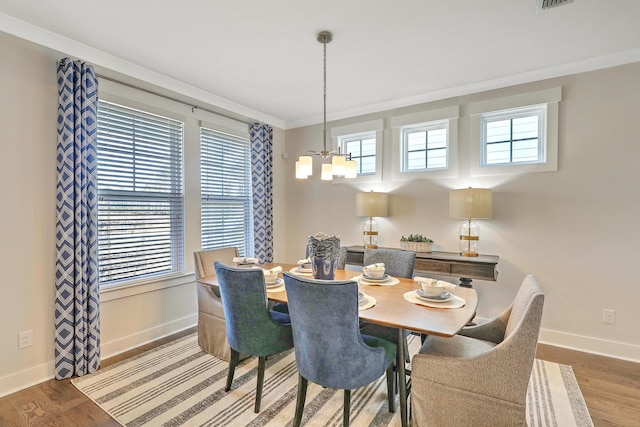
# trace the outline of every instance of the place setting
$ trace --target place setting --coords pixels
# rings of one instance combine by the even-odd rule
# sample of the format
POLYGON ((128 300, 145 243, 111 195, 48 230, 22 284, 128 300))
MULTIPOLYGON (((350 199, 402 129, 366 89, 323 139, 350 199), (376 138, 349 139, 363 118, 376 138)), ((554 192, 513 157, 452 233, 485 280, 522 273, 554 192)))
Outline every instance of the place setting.
POLYGON ((263 272, 265 280, 265 284, 267 292, 280 292, 285 290, 283 279, 277 276, 282 272, 282 266, 278 266, 271 269, 263 269, 263 272))
POLYGON ((403 295, 406 300, 413 303, 435 308, 458 308, 462 307, 467 303, 464 299, 458 296, 454 295, 455 285, 451 283, 435 279, 419 277, 414 277, 413 281, 420 285, 420 288, 407 292, 403 295))
POLYGON ((360 291, 358 293, 358 307, 359 311, 368 309, 376 305, 376 299, 373 297, 360 291))
POLYGON ((295 275, 304 276, 308 276, 313 277, 313 272, 311 262, 309 259, 304 259, 297 261, 297 266, 289 270, 289 272, 295 275))
POLYGON ((363 267, 363 273, 360 275, 353 278, 355 280, 361 285, 366 286, 390 286, 398 284, 400 282, 398 278, 392 277, 385 272, 385 267, 384 263, 376 263, 363 267))

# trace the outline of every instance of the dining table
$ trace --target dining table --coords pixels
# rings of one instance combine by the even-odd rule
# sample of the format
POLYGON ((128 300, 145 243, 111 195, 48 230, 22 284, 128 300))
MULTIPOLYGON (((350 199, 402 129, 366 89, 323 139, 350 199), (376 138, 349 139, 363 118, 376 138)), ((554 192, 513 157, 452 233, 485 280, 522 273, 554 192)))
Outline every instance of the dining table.
MULTIPOLYGON (((427 306, 413 302, 412 294, 422 286, 412 279, 395 277, 388 281, 391 285, 385 283, 368 282, 361 279, 362 272, 351 270, 336 270, 334 281, 357 280, 359 290, 375 302, 367 308, 359 310, 359 316, 361 320, 398 329, 398 343, 404 341, 404 331, 411 331, 419 334, 452 337, 471 321, 475 315, 477 306, 477 294, 474 289, 457 286, 451 286, 450 292, 455 296, 457 301, 463 301, 463 306, 449 309, 447 305, 430 304, 427 306)), ((407 400, 408 396, 407 375, 405 364, 401 362, 397 368, 398 375, 401 422, 403 427, 408 426, 407 400)), ((296 264, 269 263, 256 266, 265 269, 281 267, 283 272, 287 271, 313 280, 313 275, 299 270, 296 264)), ((283 286, 272 290, 266 289, 269 301, 287 303, 286 291, 283 286)), ((217 286, 216 276, 206 276, 196 280, 205 285, 217 286)), ((397 345, 398 360, 406 360, 405 349, 403 345, 397 345)), ((282 279, 281 272, 278 279, 282 279)))

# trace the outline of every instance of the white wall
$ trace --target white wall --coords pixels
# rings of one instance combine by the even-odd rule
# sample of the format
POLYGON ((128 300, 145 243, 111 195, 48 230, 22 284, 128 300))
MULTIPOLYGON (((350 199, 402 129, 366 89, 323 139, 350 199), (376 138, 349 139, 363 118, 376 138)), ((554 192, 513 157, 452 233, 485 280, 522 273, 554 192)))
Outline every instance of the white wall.
MULTIPOLYGON (((0 50, 3 54, 0 73, 0 171, 2 208, 0 212, 0 292, 0 397, 52 377, 54 373, 55 232, 57 83, 55 61, 66 56, 0 32, 0 50), (33 346, 18 351, 18 332, 33 330, 33 346)), ((200 110, 193 112, 190 107, 125 87, 102 79, 99 83, 100 98, 142 107, 170 115, 184 121, 185 203, 185 250, 186 274, 172 279, 147 283, 129 288, 100 292, 102 358, 108 357, 196 324, 197 309, 193 270, 193 252, 200 249, 199 121, 222 126, 247 126, 200 110)), ((282 171, 274 177, 274 220, 276 229, 285 229, 284 160, 277 154, 274 159, 275 171, 282 171)), ((274 145, 276 153, 283 152, 284 130, 274 129, 274 145)), ((275 258, 282 258, 284 253, 284 235, 275 235, 275 258)), ((101 74, 112 75, 112 71, 96 68, 101 74)))
POLYGON ((373 190, 390 192, 390 217, 378 219, 383 246, 397 247, 402 234, 421 233, 434 238, 436 250, 457 251, 457 229, 460 221, 448 219, 448 190, 470 186, 493 188, 494 218, 481 221, 481 253, 500 255, 498 282, 473 281, 479 295, 478 316, 485 318, 495 317, 509 304, 526 273, 534 273, 547 294, 540 341, 640 361, 640 336, 637 332, 640 295, 640 279, 635 275, 638 252, 636 239, 640 239, 640 228, 635 226, 640 213, 639 169, 640 135, 637 125, 640 112, 640 63, 624 66, 561 78, 329 123, 328 128, 379 118, 385 119, 383 181, 377 184, 331 184, 320 181, 318 174, 307 180, 294 180, 294 162, 305 149, 318 149, 322 146, 321 125, 286 131, 287 149, 289 153, 287 195, 296 202, 287 204, 287 260, 300 258, 308 235, 319 231, 341 235, 343 245, 361 244, 361 226, 364 218, 355 217, 355 192, 373 190), (466 110, 470 102, 523 93, 562 86, 559 129, 559 166, 557 172, 475 178, 470 176, 470 119, 466 110), (394 182, 391 178, 391 131, 387 122, 391 117, 450 105, 460 105, 459 134, 459 175, 455 178, 394 182), (603 308, 616 310, 616 324, 602 324, 603 308))

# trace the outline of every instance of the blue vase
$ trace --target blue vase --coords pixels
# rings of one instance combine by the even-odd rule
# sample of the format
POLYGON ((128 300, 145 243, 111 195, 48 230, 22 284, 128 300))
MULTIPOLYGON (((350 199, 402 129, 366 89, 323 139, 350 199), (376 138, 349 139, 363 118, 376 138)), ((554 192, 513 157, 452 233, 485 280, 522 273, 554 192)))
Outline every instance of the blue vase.
POLYGON ((328 280, 333 280, 335 276, 335 272, 338 264, 338 259, 326 258, 319 258, 312 255, 310 258, 313 274, 315 279, 328 280))

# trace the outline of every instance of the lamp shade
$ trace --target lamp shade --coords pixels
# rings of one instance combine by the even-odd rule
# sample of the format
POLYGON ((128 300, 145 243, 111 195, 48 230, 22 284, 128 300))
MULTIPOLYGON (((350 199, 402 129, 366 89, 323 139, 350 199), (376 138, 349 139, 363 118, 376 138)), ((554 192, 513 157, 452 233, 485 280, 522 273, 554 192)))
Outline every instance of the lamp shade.
POLYGON ((377 217, 384 217, 388 216, 388 193, 375 192, 371 191, 371 192, 356 193, 356 216, 377 217))
POLYGON ((449 217, 459 219, 487 219, 492 218, 492 193, 491 189, 475 188, 470 188, 463 189, 451 190, 449 194, 449 217))

